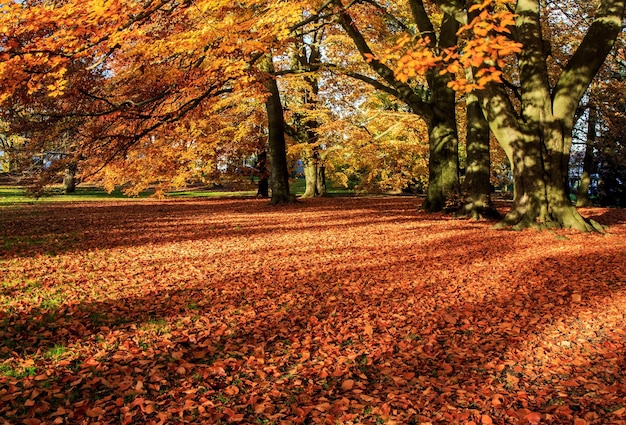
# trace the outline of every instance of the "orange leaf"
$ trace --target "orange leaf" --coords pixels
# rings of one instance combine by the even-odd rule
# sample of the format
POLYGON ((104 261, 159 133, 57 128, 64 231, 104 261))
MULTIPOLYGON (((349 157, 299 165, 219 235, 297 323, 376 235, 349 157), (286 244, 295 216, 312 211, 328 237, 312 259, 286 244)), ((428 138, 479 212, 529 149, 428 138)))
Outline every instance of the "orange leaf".
POLYGON ((354 385, 355 381, 351 379, 347 379, 342 382, 342 389, 347 391, 352 389, 354 385))
POLYGON ((525 417, 525 419, 529 421, 532 424, 538 424, 541 420, 541 414, 537 412, 529 412, 525 417))
POLYGON ((92 417, 92 418, 100 416, 104 414, 105 412, 102 408, 98 407, 93 407, 95 408, 89 409, 86 412, 87 416, 92 417))

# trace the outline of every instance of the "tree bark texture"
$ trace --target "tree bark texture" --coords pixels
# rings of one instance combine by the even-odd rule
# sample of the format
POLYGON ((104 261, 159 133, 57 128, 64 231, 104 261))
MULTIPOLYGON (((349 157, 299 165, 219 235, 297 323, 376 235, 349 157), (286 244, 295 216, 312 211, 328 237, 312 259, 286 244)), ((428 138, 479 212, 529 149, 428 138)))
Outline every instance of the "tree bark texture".
POLYGON ((516 111, 502 84, 492 83, 484 90, 479 92, 482 106, 492 130, 505 151, 512 165, 515 190, 512 208, 498 226, 515 228, 542 227, 570 228, 585 231, 602 231, 601 225, 583 218, 571 203, 569 196, 568 171, 575 111, 589 85, 608 54, 620 30, 624 9, 624 0, 602 0, 588 32, 562 72, 554 87, 550 86, 547 68, 547 54, 540 24, 540 5, 538 0, 518 0, 516 11, 516 31, 523 46, 518 62, 521 88, 521 111, 516 111))
POLYGON ((286 153, 285 128, 284 116, 278 86, 275 79, 270 75, 273 71, 273 65, 272 58, 269 54, 264 60, 262 66, 262 70, 268 73, 265 82, 266 89, 270 92, 265 102, 268 122, 268 135, 270 163, 270 182, 272 191, 270 203, 274 205, 294 202, 295 199, 290 192, 289 183, 289 175, 287 158, 286 153))
MULTIPOLYGON (((429 132, 429 183, 426 200, 422 205, 423 209, 433 212, 443 210, 449 197, 459 190, 458 139, 455 111, 455 93, 447 86, 452 77, 448 74, 440 75, 440 69, 432 69, 427 76, 430 99, 424 99, 422 91, 396 79, 393 70, 375 58, 366 40, 340 0, 334 0, 333 4, 338 7, 340 23, 372 70, 377 73, 382 81, 371 81, 375 88, 386 91, 407 104, 415 114, 420 116, 426 122, 429 132)), ((421 0, 410 0, 412 15, 422 37, 429 37, 431 48, 447 48, 456 44, 458 24, 452 16, 445 14, 439 34, 435 33, 434 26, 421 0)))
POLYGON ((72 162, 67 165, 64 172, 63 184, 64 194, 76 193, 76 180, 77 164, 74 162, 72 162))
POLYGON ((500 218, 500 215, 494 207, 491 200, 490 163, 490 134, 489 125, 485 117, 475 94, 469 93, 466 97, 467 108, 466 167, 464 186, 464 191, 467 195, 466 202, 458 212, 456 216, 469 217, 477 220, 487 218, 500 218))

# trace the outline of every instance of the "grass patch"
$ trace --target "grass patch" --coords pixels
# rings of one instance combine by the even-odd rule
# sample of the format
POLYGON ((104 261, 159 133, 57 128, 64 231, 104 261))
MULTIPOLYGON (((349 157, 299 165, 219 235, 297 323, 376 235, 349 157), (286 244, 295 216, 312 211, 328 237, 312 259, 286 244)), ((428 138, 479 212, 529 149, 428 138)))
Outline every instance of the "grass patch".
POLYGON ((4 377, 20 379, 34 376, 37 374, 37 370, 35 366, 28 366, 24 368, 16 368, 8 364, 0 364, 0 376, 4 376, 4 377))
MULTIPOLYGON (((42 196, 34 197, 28 194, 23 186, 0 186, 0 206, 5 205, 31 203, 62 202, 95 201, 118 200, 137 200, 149 198, 155 194, 154 190, 146 190, 133 197, 126 196, 121 189, 117 189, 110 193, 99 187, 85 185, 77 187, 75 193, 65 194, 60 187, 53 187, 45 192, 42 196)), ((165 198, 247 198, 256 196, 257 192, 256 188, 249 190, 232 190, 216 188, 200 187, 193 189, 189 188, 180 190, 175 190, 165 193, 165 198)), ((303 195, 306 187, 304 178, 291 179, 290 186, 290 192, 296 195, 303 195)), ((355 191, 343 188, 335 189, 329 181, 327 185, 329 195, 353 195, 355 191)))
POLYGON ((70 194, 66 194, 59 188, 53 188, 45 192, 42 196, 36 197, 29 195, 23 187, 15 186, 0 186, 0 205, 5 204, 35 203, 56 202, 96 201, 110 200, 115 199, 124 199, 131 200, 147 198, 153 195, 154 191, 149 190, 141 192, 137 197, 129 197, 120 190, 116 190, 110 193, 101 188, 90 186, 78 187, 75 193, 70 194))
POLYGON ((45 298, 41 301, 39 306, 41 310, 54 310, 58 309, 64 300, 63 296, 58 293, 50 294, 50 296, 45 298))
POLYGON ((63 357, 67 352, 67 348, 63 345, 59 345, 57 344, 45 352, 44 355, 45 358, 56 361, 63 357))
POLYGON ((152 317, 145 322, 141 328, 145 332, 152 332, 158 335, 164 334, 170 331, 170 326, 165 318, 158 318, 152 317))

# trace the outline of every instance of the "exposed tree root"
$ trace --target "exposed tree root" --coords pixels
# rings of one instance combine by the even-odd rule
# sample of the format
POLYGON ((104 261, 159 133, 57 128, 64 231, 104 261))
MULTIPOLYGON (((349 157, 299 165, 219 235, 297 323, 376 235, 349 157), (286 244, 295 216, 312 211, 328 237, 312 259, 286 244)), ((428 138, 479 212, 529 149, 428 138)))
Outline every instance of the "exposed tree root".
POLYGON ((466 203, 455 213, 455 217, 460 218, 470 218, 475 220, 496 219, 500 219, 503 217, 501 215, 490 203, 481 201, 471 201, 466 203))
POLYGON ((554 211, 550 214, 543 215, 530 209, 526 209, 518 207, 513 207, 511 211, 499 222, 494 227, 494 229, 501 229, 522 230, 531 228, 539 230, 556 229, 575 230, 588 233, 605 233, 607 228, 593 220, 582 217, 578 211, 573 207, 567 207, 560 209, 558 213, 554 211))
POLYGON ((271 205, 280 205, 293 204, 298 202, 295 195, 291 194, 287 194, 289 195, 279 196, 272 196, 272 197, 269 203, 271 205))

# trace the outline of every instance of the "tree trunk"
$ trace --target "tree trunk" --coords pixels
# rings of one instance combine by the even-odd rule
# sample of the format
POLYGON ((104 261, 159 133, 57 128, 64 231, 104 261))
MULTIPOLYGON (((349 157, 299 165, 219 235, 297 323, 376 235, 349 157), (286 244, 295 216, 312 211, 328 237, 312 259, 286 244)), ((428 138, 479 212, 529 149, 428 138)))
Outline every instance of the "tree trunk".
POLYGON ((515 190, 512 208, 498 226, 515 228, 546 227, 570 228, 582 231, 604 231, 599 224, 583 218, 571 203, 569 196, 568 175, 569 159, 576 108, 607 55, 620 31, 624 10, 624 0, 602 0, 590 28, 577 49, 564 68, 555 85, 551 86, 548 71, 548 56, 541 29, 540 5, 538 0, 517 1, 516 31, 523 48, 518 60, 520 84, 521 107, 518 113, 502 83, 490 83, 485 90, 479 92, 482 106, 492 130, 505 151, 512 165, 515 190))
POLYGON ((317 190, 317 165, 315 159, 310 155, 303 154, 301 157, 303 165, 305 181, 305 191, 301 197, 304 198, 310 198, 314 197, 318 195, 317 190))
POLYGON ((317 168, 317 181, 316 179, 317 187, 317 192, 319 196, 326 196, 327 194, 327 189, 325 172, 325 168, 321 163, 317 168))
POLYGON ((77 164, 74 162, 70 162, 67 166, 64 173, 63 185, 64 193, 66 194, 75 193, 76 189, 76 179, 75 177, 77 169, 77 164))
MULTIPOLYGON (((459 192, 458 135, 456 121, 456 94, 448 85, 452 80, 453 76, 448 73, 441 75, 439 69, 433 69, 427 73, 427 79, 431 91, 432 119, 427 120, 429 131, 429 182, 426 199, 422 205, 422 209, 431 212, 441 211, 446 207, 446 203, 450 196, 459 192)), ((445 14, 441 27, 437 47, 442 49, 456 45, 458 24, 452 16, 445 14)), ((411 3, 416 22, 420 25, 421 19, 428 19, 428 15, 423 15, 423 7, 411 3)), ((420 26, 420 31, 431 30, 432 24, 423 22, 420 26)), ((436 46, 431 43, 431 48, 436 46)))
POLYGON ((590 205, 589 191, 591 180, 591 174, 593 170, 594 162, 594 157, 593 153, 595 144, 596 136, 597 112, 593 106, 590 106, 589 111, 587 137, 585 148, 585 152, 583 160, 583 164, 579 187, 577 193, 577 207, 585 207, 590 205))
POLYGON ((511 226, 515 229, 532 228, 557 228, 574 229, 584 231, 603 231, 603 227, 591 220, 584 219, 572 204, 569 197, 568 185, 564 177, 568 172, 568 167, 563 164, 570 158, 568 153, 552 151, 548 153, 539 138, 533 138, 513 149, 513 174, 515 189, 512 209, 499 224, 499 228, 511 226))
POLYGON ((437 120, 431 124, 429 134, 429 181, 426 199, 422 205, 422 209, 431 212, 443 211, 449 196, 459 189, 458 144, 456 125, 454 114, 445 119, 437 120))
POLYGON ((464 217, 470 217, 477 220, 487 218, 500 218, 500 215, 494 207, 491 201, 490 162, 490 136, 489 125, 483 113, 478 98, 471 93, 466 96, 467 109, 466 168, 464 190, 467 194, 466 204, 458 211, 457 216, 464 217))
POLYGON ((506 153, 512 168, 514 188, 514 195, 511 209, 496 227, 518 229, 531 228, 570 228, 585 231, 602 231, 601 226, 594 222, 585 220, 577 211, 569 199, 567 178, 568 174, 569 150, 571 129, 564 128, 560 120, 551 115, 545 116, 537 122, 520 123, 516 118, 513 106, 504 100, 507 95, 503 87, 497 84, 491 84, 480 96, 482 104, 491 128, 506 153))
MULTIPOLYGON (((267 89, 269 93, 265 103, 267 114, 269 136, 268 134, 270 162, 270 177, 272 193, 271 197, 270 204, 274 205, 295 202, 295 197, 290 193, 289 182, 289 175, 286 152, 285 129, 285 123, 279 90, 275 78, 268 74, 265 83, 267 89)), ((262 65, 265 71, 269 73, 273 72, 272 55, 268 55, 262 65)))
POLYGON ((325 196, 326 192, 325 169, 321 163, 320 155, 317 148, 313 147, 310 152, 303 152, 301 157, 303 164, 305 179, 305 191, 301 197, 304 198, 308 198, 321 196, 325 196))
POLYGON ((258 174, 258 187, 257 196, 264 198, 269 198, 269 183, 268 179, 269 177, 269 173, 267 165, 267 152, 264 150, 258 154, 257 170, 258 174))

